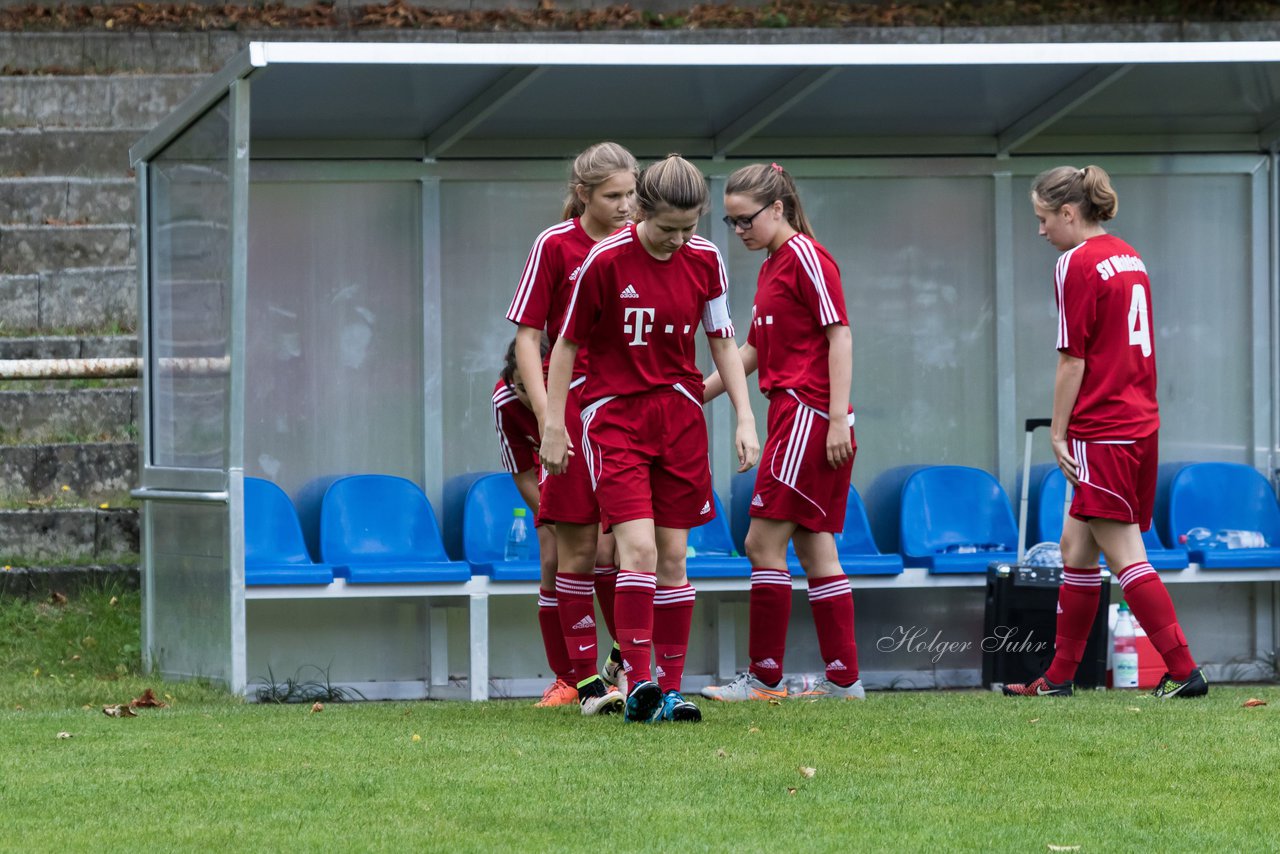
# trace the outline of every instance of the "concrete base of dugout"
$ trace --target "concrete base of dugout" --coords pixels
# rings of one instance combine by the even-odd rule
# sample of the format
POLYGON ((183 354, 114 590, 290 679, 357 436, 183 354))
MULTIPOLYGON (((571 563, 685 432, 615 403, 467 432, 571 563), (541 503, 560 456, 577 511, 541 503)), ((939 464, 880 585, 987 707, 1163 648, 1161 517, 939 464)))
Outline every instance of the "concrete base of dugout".
MULTIPOLYGON (((284 588, 251 588, 246 606, 247 696, 254 700, 258 686, 291 678, 352 689, 368 700, 536 698, 550 681, 536 620, 536 591, 533 585, 491 585, 478 578, 449 595, 424 596, 404 591, 362 591, 354 597, 315 592, 306 598, 284 588)), ((981 683, 984 587, 966 577, 942 586, 901 589, 881 586, 855 587, 856 629, 862 678, 869 689, 978 688, 981 683)), ((1258 572, 1259 580, 1190 583, 1197 571, 1183 578, 1165 577, 1194 654, 1213 682, 1254 681, 1274 678, 1280 570, 1258 572)), ((747 666, 748 593, 743 582, 701 582, 695 610, 684 684, 687 693, 729 678, 747 666)), ((787 675, 821 674, 823 666, 802 579, 794 589, 786 664, 787 675)), ((601 646, 607 648, 602 619, 601 646)), ((883 580, 855 579, 882 585, 883 580)))

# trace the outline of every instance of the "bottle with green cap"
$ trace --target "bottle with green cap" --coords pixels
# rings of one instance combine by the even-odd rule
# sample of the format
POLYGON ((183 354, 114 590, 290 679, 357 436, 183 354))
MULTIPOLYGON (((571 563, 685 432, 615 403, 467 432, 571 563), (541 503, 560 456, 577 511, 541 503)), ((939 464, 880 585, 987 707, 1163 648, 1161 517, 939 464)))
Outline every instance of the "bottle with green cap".
POLYGON ((529 529, 526 520, 526 508, 516 506, 513 510, 513 518, 508 534, 504 551, 504 561, 519 561, 529 559, 530 551, 529 529))

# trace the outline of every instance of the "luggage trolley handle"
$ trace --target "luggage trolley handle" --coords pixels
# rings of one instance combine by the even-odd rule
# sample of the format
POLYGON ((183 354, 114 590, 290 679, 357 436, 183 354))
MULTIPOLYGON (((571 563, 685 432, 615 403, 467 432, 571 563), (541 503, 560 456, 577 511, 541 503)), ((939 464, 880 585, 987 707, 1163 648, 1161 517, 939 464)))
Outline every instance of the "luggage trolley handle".
POLYGON ((1032 438, 1035 431, 1041 428, 1049 428, 1052 422, 1051 418, 1028 418, 1025 422, 1025 444, 1023 473, 1021 489, 1018 531, 1017 556, 1018 564, 1022 563, 1026 549, 1026 538, 1030 483, 1030 477, 1032 454, 1032 438))

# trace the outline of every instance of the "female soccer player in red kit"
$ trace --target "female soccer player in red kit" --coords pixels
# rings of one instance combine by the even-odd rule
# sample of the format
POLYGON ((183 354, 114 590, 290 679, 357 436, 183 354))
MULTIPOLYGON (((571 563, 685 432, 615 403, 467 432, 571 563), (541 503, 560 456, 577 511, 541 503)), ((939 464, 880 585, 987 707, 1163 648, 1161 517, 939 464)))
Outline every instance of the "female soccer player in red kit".
POLYGON ((1059 360, 1055 378, 1051 438, 1056 461, 1076 492, 1062 530, 1063 582, 1060 588, 1054 658, 1045 674, 1029 683, 1005 685, 1005 694, 1071 696, 1073 680, 1095 618, 1101 589, 1099 551, 1116 573, 1133 614, 1163 658, 1168 670, 1153 693, 1158 698, 1203 696, 1209 691, 1202 670, 1195 665, 1166 587, 1148 562, 1140 531, 1150 526, 1157 478, 1159 422, 1150 289, 1146 268, 1136 250, 1105 231, 1101 224, 1115 216, 1119 202, 1107 173, 1098 166, 1060 167, 1046 171, 1036 178, 1031 196, 1040 234, 1062 253, 1055 268, 1059 360))
MULTIPOLYGON (((547 398, 543 377, 546 364, 540 350, 544 329, 554 344, 584 259, 598 241, 626 224, 632 212, 638 166, 630 152, 615 143, 602 141, 583 151, 574 161, 563 222, 544 230, 534 242, 507 316, 517 326, 515 355, 538 423, 545 425, 547 398)), ((616 638, 613 622, 616 573, 613 537, 600 533, 600 514, 584 459, 573 460, 566 475, 542 480, 539 523, 554 523, 558 565, 553 589, 544 583, 539 593, 540 603, 554 601, 583 714, 621 712, 625 685, 619 650, 615 647, 604 669, 605 683, 596 674, 598 652, 593 593, 598 596, 608 631, 616 638)), ((585 348, 572 367, 573 391, 568 397, 569 415, 576 419, 581 407, 581 391, 588 364, 585 348)))
MULTIPOLYGON (((758 368, 761 391, 769 398, 767 437, 753 492, 745 547, 753 568, 750 598, 749 669, 727 685, 704 688, 703 695, 722 701, 768 700, 788 696, 781 682, 792 591, 786 556, 788 541, 792 542, 808 579, 809 598, 825 667, 825 676, 801 696, 812 698, 864 699, 854 635, 854 604, 848 579, 839 561, 833 534, 842 531, 856 446, 850 400, 852 345, 838 266, 825 248, 815 241, 792 177, 777 164, 752 164, 735 171, 726 182, 724 219, 750 250, 766 249, 767 257, 760 270, 747 343, 740 349, 747 374, 758 368)), ((707 379, 707 401, 723 389, 718 375, 707 379)))
POLYGON ((688 530, 709 520, 715 513, 704 415, 702 374, 696 363, 696 328, 700 322, 737 415, 735 442, 742 471, 755 464, 759 447, 727 303, 727 276, 715 244, 693 235, 699 218, 708 208, 707 183, 696 167, 674 154, 647 167, 636 186, 642 220, 600 242, 587 258, 550 359, 547 413, 542 448, 544 466, 554 474, 565 469, 571 454, 588 462, 603 517, 615 534, 619 558, 615 622, 630 686, 625 713, 626 721, 700 721, 700 710, 680 694, 695 595, 684 571, 688 530), (583 345, 590 353, 580 428, 569 434, 564 413, 575 356, 583 345), (656 682, 652 680, 651 653, 657 658, 656 682))
MULTIPOLYGON (((499 439, 500 455, 504 468, 512 475, 518 490, 537 519, 539 505, 538 450, 540 442, 537 424, 521 374, 515 362, 515 344, 514 339, 507 351, 502 372, 492 396, 494 424, 499 439)), ((548 662, 556 678, 543 694, 537 707, 553 707, 578 702, 578 693, 572 682, 573 673, 560 624, 555 597, 540 595, 538 603, 539 626, 548 662)), ((536 529, 540 553, 542 590, 554 590, 557 563, 554 530, 553 526, 537 523, 536 529)), ((544 340, 543 349, 550 352, 544 340)))

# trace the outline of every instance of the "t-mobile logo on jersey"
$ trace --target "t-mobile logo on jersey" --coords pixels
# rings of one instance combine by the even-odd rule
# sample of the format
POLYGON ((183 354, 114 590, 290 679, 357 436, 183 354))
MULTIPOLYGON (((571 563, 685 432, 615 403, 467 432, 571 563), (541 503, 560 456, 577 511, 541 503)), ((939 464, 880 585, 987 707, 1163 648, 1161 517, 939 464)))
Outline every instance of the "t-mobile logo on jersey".
POLYGON ((628 345, 633 346, 647 346, 648 342, 644 340, 644 335, 651 332, 653 328, 652 321, 656 312, 656 308, 627 308, 624 312, 625 321, 623 331, 633 336, 628 345))

